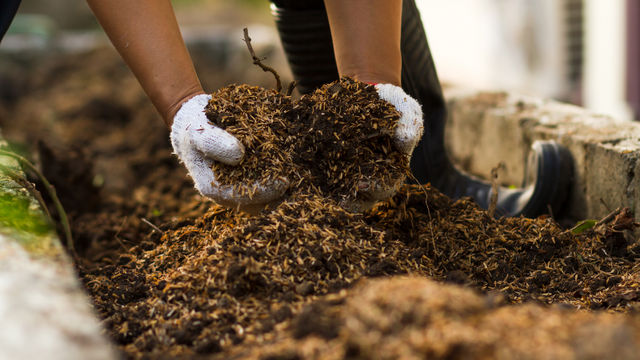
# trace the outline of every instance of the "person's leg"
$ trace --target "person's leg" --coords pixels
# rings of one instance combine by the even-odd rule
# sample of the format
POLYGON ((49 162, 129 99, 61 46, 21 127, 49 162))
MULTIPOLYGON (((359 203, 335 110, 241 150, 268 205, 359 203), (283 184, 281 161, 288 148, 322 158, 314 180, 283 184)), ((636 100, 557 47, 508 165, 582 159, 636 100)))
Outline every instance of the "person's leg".
MULTIPOLYGON (((414 0, 403 0, 401 38, 402 71, 401 82, 404 91, 416 99, 423 106, 425 133, 413 153, 411 164, 412 173, 420 184, 430 184, 444 194, 454 199, 470 195, 481 207, 488 208, 491 195, 491 183, 466 174, 455 167, 447 155, 444 142, 444 133, 447 115, 446 105, 420 15, 414 0)), ((333 47, 330 28, 323 0, 272 0, 272 9, 284 48, 295 78, 303 85, 298 88, 303 94, 339 78, 333 47)), ((553 142, 536 143, 532 150, 533 157, 528 162, 534 181, 519 189, 500 188, 497 215, 536 217, 551 210, 556 214, 563 204, 571 182, 572 160, 568 150, 553 142)))
MULTIPOLYGON (((404 0, 403 8, 401 44, 402 62, 402 86, 406 93, 416 98, 423 107, 425 131, 423 137, 414 151, 411 163, 412 172, 420 184, 430 184, 444 194, 454 199, 466 196, 473 197, 476 202, 485 209, 489 207, 492 192, 490 183, 464 173, 455 167, 446 153, 444 132, 447 116, 446 104, 442 92, 422 21, 414 0, 404 0)), ((572 175, 572 157, 567 149, 552 141, 535 143, 531 150, 531 156, 527 164, 529 176, 525 176, 525 182, 522 188, 512 189, 500 187, 496 215, 537 217, 550 211, 557 215, 567 197, 572 175)))
POLYGON ((299 81, 297 88, 300 93, 305 94, 309 93, 323 85, 339 79, 328 18, 323 0, 272 0, 272 12, 281 40, 282 44, 295 79, 299 81))
POLYGON ((20 4, 22 0, 0 0, 0 42, 1 42, 16 14, 20 4))

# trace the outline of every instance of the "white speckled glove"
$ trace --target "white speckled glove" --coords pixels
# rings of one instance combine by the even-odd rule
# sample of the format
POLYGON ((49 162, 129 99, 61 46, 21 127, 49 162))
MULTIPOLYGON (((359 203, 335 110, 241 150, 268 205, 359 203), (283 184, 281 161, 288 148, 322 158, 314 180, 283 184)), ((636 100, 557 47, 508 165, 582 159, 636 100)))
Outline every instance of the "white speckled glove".
POLYGON ((170 136, 172 145, 175 153, 185 165, 195 184, 195 188, 203 195, 221 205, 254 213, 259 211, 269 204, 276 203, 283 195, 288 185, 283 181, 276 182, 271 186, 257 186, 255 192, 251 195, 241 195, 233 191, 233 185, 220 186, 216 180, 212 167, 213 162, 217 161, 230 165, 237 165, 242 159, 244 155, 244 147, 235 137, 209 122, 204 110, 212 95, 197 95, 184 103, 174 118, 170 136))
MULTIPOLYGON (((420 104, 414 99, 405 93, 400 87, 389 84, 377 84, 375 86, 381 99, 385 100, 395 106, 396 110, 401 114, 398 125, 394 134, 393 141, 395 147, 407 156, 409 160, 423 133, 423 114, 420 104)), ((400 178, 394 185, 383 186, 375 181, 371 182, 363 182, 359 184, 358 195, 358 200, 354 203, 347 206, 348 210, 359 212, 364 211, 372 207, 378 202, 386 199, 392 196, 397 192, 397 188, 403 184, 405 178, 400 178)))
POLYGON ((379 84, 375 86, 381 99, 385 100, 395 106, 396 110, 401 114, 394 136, 394 144, 398 150, 410 157, 414 149, 418 143, 423 133, 423 114, 420 104, 414 99, 405 93, 400 87, 389 84, 379 84))

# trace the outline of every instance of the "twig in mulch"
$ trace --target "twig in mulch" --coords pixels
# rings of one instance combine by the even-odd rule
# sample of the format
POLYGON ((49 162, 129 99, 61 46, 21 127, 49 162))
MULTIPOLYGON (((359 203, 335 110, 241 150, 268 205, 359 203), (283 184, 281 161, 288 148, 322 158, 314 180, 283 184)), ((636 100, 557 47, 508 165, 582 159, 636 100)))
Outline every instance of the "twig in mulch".
POLYGON ((114 236, 114 237, 117 241, 122 247, 125 251, 128 250, 124 244, 118 236, 120 232, 124 226, 128 218, 129 217, 125 217, 125 218, 121 225, 114 236))
POLYGON ((255 52, 251 44, 251 39, 248 34, 248 28, 243 28, 244 36, 244 40, 252 57, 254 65, 258 65, 260 67, 266 72, 271 72, 274 76, 276 80, 276 91, 280 94, 282 87, 280 77, 276 71, 272 68, 263 64, 260 59, 256 56, 255 52))
MULTIPOLYGON (((56 194, 55 189, 42 174, 28 160, 23 157, 8 151, 0 150, 0 155, 8 156, 18 160, 22 167, 26 167, 34 173, 44 185, 52 200, 59 214, 61 223, 64 229, 67 245, 71 253, 75 256, 75 251, 70 227, 67 216, 56 194)), ((40 202, 45 212, 48 214, 48 211, 40 195, 36 196, 24 183, 29 181, 17 181, 28 191, 40 202)), ((5 168, 1 170, 13 179, 12 174, 20 178, 22 178, 9 169, 4 167, 5 168), (5 171, 5 170, 9 170, 10 173, 5 171)))
POLYGON ((607 211, 612 212, 612 210, 610 208, 602 198, 600 196, 599 200, 606 209, 607 211))
POLYGON ((160 229, 156 226, 150 222, 146 219, 145 218, 141 218, 142 221, 146 223, 146 224, 150 226, 155 230, 159 232, 160 234, 164 235, 165 233, 164 231, 160 229))
MULTIPOLYGON (((428 194, 425 188, 425 185, 421 184, 420 183, 416 177, 414 176, 413 172, 409 172, 409 176, 415 181, 415 183, 419 185, 421 189, 425 196, 425 205, 427 210, 427 214, 430 222, 433 221, 429 207, 428 200, 428 194)), ((429 226, 432 237, 433 238, 435 239, 436 237, 435 233, 432 226, 429 226)))
POLYGON ((566 231, 576 234, 579 234, 589 229, 592 229, 598 231, 603 231, 603 227, 605 227, 615 220, 617 222, 620 215, 624 213, 625 214, 629 213, 629 208, 618 207, 617 209, 609 214, 599 221, 591 220, 587 220, 581 221, 572 228, 566 231))
POLYGON ((425 205, 427 209, 428 216, 430 221, 432 221, 431 215, 428 204, 428 194, 423 184, 421 184, 411 171, 410 173, 409 171, 409 175, 420 187, 425 196, 425 205))
POLYGON ((288 86, 285 95, 290 97, 293 92, 298 83, 298 81, 296 80, 292 81, 291 81, 288 86))
POLYGON ((618 207, 617 209, 596 223, 594 227, 598 227, 602 225, 606 225, 612 221, 620 214, 623 209, 623 207, 618 207))
POLYGON ((498 163, 491 171, 491 177, 492 193, 489 206, 487 211, 490 218, 493 218, 496 209, 498 198, 498 193, 499 187, 497 179, 498 179, 498 171, 501 167, 501 163, 498 163))

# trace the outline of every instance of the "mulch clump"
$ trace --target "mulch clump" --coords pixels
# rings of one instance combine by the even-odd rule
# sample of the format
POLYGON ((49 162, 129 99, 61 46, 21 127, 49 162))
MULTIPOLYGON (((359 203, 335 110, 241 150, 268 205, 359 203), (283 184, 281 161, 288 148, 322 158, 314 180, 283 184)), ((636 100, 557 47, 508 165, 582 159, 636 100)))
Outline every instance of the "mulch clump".
POLYGON ((211 122, 235 136, 245 146, 246 156, 236 167, 217 163, 212 168, 220 185, 236 185, 239 192, 250 191, 255 184, 266 184, 281 179, 287 179, 292 186, 289 193, 313 193, 347 202, 356 198, 359 183, 375 180, 386 186, 394 186, 410 172, 407 158, 392 146, 392 136, 400 115, 390 103, 380 99, 374 86, 344 77, 296 100, 270 89, 244 85, 230 85, 214 93, 206 109, 207 117, 211 122))
POLYGON ((640 318, 623 314, 593 313, 576 311, 560 306, 544 307, 530 303, 513 306, 500 305, 493 296, 479 294, 470 289, 413 276, 377 279, 364 282, 350 293, 345 303, 340 305, 318 302, 304 308, 298 318, 302 318, 305 313, 315 312, 315 319, 331 319, 340 333, 335 339, 327 340, 318 336, 299 338, 284 336, 273 342, 251 348, 233 351, 231 357, 241 359, 479 359, 636 359, 640 346, 640 318))

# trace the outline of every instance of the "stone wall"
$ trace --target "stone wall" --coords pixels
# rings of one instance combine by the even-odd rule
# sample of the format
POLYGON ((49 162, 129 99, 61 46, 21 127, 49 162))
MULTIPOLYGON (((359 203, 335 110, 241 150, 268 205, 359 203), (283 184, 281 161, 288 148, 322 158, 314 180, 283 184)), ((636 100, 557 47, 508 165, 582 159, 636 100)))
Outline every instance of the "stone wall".
POLYGON ((446 90, 449 112, 446 134, 446 141, 450 155, 461 167, 470 172, 488 178, 491 168, 500 163, 504 164, 498 178, 503 184, 519 186, 522 181, 526 157, 531 144, 537 140, 555 140, 570 150, 574 160, 574 183, 565 216, 574 219, 600 219, 619 207, 629 206, 636 215, 636 220, 640 219, 640 123, 615 120, 609 117, 597 114, 580 107, 549 100, 502 92, 479 92, 453 88, 446 90))

